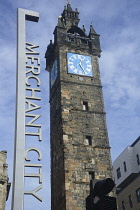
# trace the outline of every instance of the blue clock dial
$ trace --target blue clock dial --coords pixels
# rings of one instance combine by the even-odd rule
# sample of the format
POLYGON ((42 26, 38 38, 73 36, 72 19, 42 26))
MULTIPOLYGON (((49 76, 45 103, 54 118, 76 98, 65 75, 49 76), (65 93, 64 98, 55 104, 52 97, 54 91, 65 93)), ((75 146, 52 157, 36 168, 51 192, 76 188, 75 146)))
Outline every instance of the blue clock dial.
POLYGON ((76 74, 86 76, 93 76, 92 70, 92 66, 91 57, 89 56, 77 54, 72 53, 68 53, 68 73, 76 74))
POLYGON ((57 60, 55 60, 52 67, 50 74, 50 78, 51 86, 52 87, 56 79, 58 74, 57 67, 57 60))

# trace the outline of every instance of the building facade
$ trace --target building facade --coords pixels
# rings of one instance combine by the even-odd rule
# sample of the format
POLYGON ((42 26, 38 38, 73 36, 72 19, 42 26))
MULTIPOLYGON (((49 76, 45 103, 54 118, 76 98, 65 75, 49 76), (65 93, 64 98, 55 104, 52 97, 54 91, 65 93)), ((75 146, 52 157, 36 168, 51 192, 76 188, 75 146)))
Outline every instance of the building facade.
POLYGON ((10 188, 10 183, 8 183, 8 178, 7 171, 8 165, 6 164, 6 160, 7 152, 5 151, 1 151, 0 154, 0 210, 5 210, 5 207, 6 201, 8 198, 8 196, 10 188))
POLYGON ((51 210, 86 210, 86 198, 89 194, 90 188, 90 179, 97 179, 101 180, 107 178, 112 178, 112 167, 110 155, 110 149, 106 124, 106 114, 104 110, 104 105, 98 60, 101 52, 99 37, 91 24, 89 35, 87 35, 84 26, 81 29, 78 25, 80 20, 78 10, 73 11, 69 2, 58 19, 58 23, 54 31, 54 42, 50 41, 45 55, 46 59, 46 70, 49 71, 50 77, 50 133, 51 155, 51 210))
POLYGON ((115 161, 114 160, 113 167, 114 173, 116 186, 118 189, 117 194, 118 204, 119 210, 127 210, 131 209, 138 210, 140 209, 140 137, 138 137, 133 143, 132 145, 127 147, 119 156, 115 161))

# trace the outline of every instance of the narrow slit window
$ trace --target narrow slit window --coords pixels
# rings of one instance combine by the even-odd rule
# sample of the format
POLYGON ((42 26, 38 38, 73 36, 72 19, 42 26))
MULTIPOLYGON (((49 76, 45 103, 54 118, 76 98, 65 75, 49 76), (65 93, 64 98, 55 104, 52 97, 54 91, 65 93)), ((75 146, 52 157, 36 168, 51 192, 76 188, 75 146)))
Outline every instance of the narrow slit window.
POLYGON ((129 204, 131 209, 133 206, 132 200, 132 196, 130 194, 129 197, 129 204))
POLYGON ((137 202, 140 202, 140 188, 136 190, 137 202))
POLYGON ((119 179, 121 177, 121 173, 120 166, 116 171, 117 175, 117 179, 119 179))
POLYGON ((123 200, 122 203, 122 209, 125 210, 125 204, 123 200))
POLYGON ((124 172, 128 171, 127 170, 126 163, 125 161, 123 162, 124 168, 124 172))
POLYGON ((136 155, 137 160, 137 164, 140 165, 140 161, 139 154, 136 155))
POLYGON ((83 102, 83 110, 89 110, 88 106, 88 102, 84 101, 83 102))
POLYGON ((88 145, 92 145, 92 137, 90 136, 86 136, 85 140, 85 144, 88 145))
POLYGON ((95 173, 93 172, 89 172, 89 180, 94 180, 95 178, 95 173))

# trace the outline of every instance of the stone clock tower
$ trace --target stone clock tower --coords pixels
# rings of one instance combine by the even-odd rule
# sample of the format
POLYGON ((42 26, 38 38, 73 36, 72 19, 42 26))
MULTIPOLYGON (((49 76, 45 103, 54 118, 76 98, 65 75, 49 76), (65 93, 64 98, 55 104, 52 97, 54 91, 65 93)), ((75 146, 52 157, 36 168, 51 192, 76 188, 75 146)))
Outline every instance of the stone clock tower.
POLYGON ((54 31, 54 43, 50 42, 45 55, 46 59, 46 68, 50 75, 50 131, 51 153, 51 188, 52 210, 86 210, 86 198, 89 194, 89 187, 90 179, 103 179, 112 177, 112 168, 110 156, 110 150, 107 131, 103 99, 98 60, 101 52, 100 45, 99 36, 91 25, 89 35, 86 34, 84 26, 81 29, 78 25, 80 20, 78 10, 73 11, 69 2, 58 19, 58 23, 54 31))

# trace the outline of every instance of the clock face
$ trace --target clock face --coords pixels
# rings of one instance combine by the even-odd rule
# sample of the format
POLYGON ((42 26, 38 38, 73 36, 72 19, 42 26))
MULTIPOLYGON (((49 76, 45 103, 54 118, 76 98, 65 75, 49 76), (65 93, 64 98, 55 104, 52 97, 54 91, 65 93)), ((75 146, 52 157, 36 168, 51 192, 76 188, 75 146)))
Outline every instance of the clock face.
POLYGON ((92 65, 91 58, 90 56, 82 55, 73 53, 69 53, 67 54, 68 60, 68 73, 76 74, 86 76, 93 76, 92 69, 92 65))
POLYGON ((55 60, 52 67, 50 74, 51 87, 52 87, 56 79, 58 74, 57 67, 57 60, 55 60))

